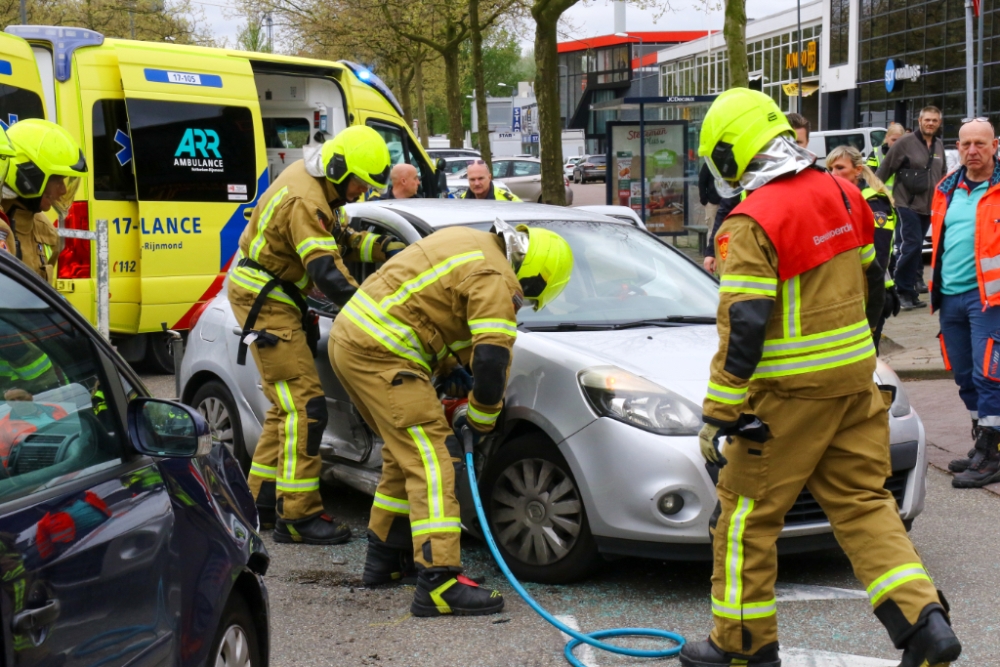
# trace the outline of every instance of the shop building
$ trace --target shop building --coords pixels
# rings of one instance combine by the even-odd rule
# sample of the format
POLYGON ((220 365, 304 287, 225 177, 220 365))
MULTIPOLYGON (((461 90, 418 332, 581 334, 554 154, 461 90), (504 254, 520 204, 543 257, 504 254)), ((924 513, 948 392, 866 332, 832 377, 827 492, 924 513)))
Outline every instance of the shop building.
POLYGON ((591 110, 591 105, 629 96, 657 96, 657 51, 667 46, 691 41, 706 36, 706 31, 629 32, 622 35, 609 35, 564 41, 558 44, 559 66, 560 111, 564 129, 580 129, 585 130, 587 153, 604 153, 606 146, 606 122, 619 119, 615 112, 591 110))
MULTIPOLYGON (((819 92, 822 72, 824 0, 802 3, 801 12, 802 37, 800 50, 796 8, 748 21, 746 35, 750 87, 768 93, 785 112, 797 111, 799 62, 802 63, 803 113, 812 123, 814 128, 820 126, 819 92)), ((705 37, 659 51, 658 57, 660 72, 660 94, 666 97, 679 97, 713 95, 723 92, 729 85, 727 46, 721 33, 715 32, 705 37)))

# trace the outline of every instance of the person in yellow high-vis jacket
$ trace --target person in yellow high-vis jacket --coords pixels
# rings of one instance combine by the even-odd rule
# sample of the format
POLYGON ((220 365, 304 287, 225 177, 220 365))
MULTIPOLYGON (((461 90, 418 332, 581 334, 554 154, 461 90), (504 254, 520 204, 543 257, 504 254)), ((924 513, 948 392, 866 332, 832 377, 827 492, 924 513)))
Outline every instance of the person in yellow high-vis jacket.
POLYGON ((873 215, 858 187, 813 166, 815 156, 795 145, 791 128, 769 95, 738 87, 721 94, 704 117, 699 153, 707 158, 722 195, 745 189, 750 195, 727 217, 716 238, 720 274, 719 347, 712 363, 699 440, 706 460, 720 466, 717 488, 719 507, 713 529, 714 564, 711 603, 715 627, 707 640, 685 644, 679 658, 684 667, 752 666, 779 667, 776 600, 777 540, 786 516, 804 487, 818 500, 867 592, 875 614, 903 654, 901 667, 945 666, 960 655, 961 646, 950 627, 948 608, 908 537, 894 499, 883 486, 890 471, 888 412, 892 397, 872 382, 876 363, 872 334, 884 304, 884 272, 875 259, 873 215), (716 442, 721 435, 728 436, 721 453, 716 442))
POLYGON ((248 346, 258 367, 264 392, 271 403, 247 478, 264 525, 273 521, 275 541, 333 545, 350 539, 350 530, 324 513, 319 491, 320 461, 319 448, 327 417, 325 398, 313 360, 319 331, 303 297, 314 287, 340 306, 347 302, 358 287, 343 264, 340 242, 348 244, 346 260, 385 261, 392 238, 370 234, 354 234, 340 224, 343 204, 354 201, 370 187, 385 187, 390 167, 388 148, 374 129, 359 126, 344 129, 309 159, 294 162, 264 191, 240 240, 238 262, 229 275, 228 295, 236 318, 244 327, 237 363, 244 363, 248 346))
POLYGON ((557 296, 571 277, 573 258, 568 243, 555 233, 542 228, 512 227, 498 220, 492 233, 464 227, 446 227, 407 248, 367 279, 336 319, 328 346, 333 369, 368 424, 384 440, 382 476, 375 495, 368 531, 369 546, 364 575, 366 585, 392 583, 417 569, 417 588, 411 611, 418 616, 492 614, 503 609, 503 598, 495 591, 486 591, 461 574, 459 505, 456 499, 453 461, 444 439, 468 426, 476 433, 491 432, 500 414, 516 335, 516 312, 525 300, 540 309, 557 296), (469 399, 449 423, 430 377, 436 373, 444 377, 446 385, 463 385, 469 399))

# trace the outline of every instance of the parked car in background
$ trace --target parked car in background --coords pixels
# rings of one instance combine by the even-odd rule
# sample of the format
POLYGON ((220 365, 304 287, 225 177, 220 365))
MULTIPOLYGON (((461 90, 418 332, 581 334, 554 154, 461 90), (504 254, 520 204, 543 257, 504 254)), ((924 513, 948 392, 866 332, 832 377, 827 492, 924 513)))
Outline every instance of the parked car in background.
POLYGON ((564 166, 564 175, 568 178, 573 178, 573 171, 575 167, 583 158, 583 155, 578 157, 572 157, 567 160, 564 166))
POLYGON ((257 529, 259 521, 244 471, 228 449, 213 439, 209 426, 196 409, 175 402, 151 398, 132 369, 65 299, 5 251, 0 256, 0 365, 7 369, 0 377, 0 546, 0 616, 6 667, 169 665, 180 667, 218 666, 265 667, 269 660, 269 615, 264 576, 270 560, 257 529))
MULTIPOLYGON (((513 193, 526 202, 541 202, 542 185, 541 180, 541 159, 533 157, 517 157, 515 158, 499 158, 493 161, 492 170, 494 182, 504 183, 513 193)), ((564 183, 567 205, 572 205, 574 195, 568 180, 564 175, 564 183)))
POLYGON ((478 150, 467 148, 428 148, 425 152, 431 157, 435 159, 439 158, 462 157, 466 157, 481 158, 481 154, 478 150))
MULTIPOLYGON (((677 560, 710 559, 709 523, 717 503, 715 485, 704 464, 697 439, 711 360, 718 347, 715 319, 719 284, 678 250, 633 223, 574 208, 486 201, 447 202, 413 199, 347 205, 350 218, 358 228, 394 236, 409 244, 452 224, 488 230, 497 218, 544 227, 562 234, 573 250, 574 272, 564 292, 542 311, 521 308, 505 403, 496 437, 485 439, 475 453, 483 503, 504 558, 519 577, 539 582, 564 582, 586 576, 606 557, 625 555, 677 560)), ((215 428, 237 448, 249 451, 257 440, 269 404, 260 389, 256 365, 235 363, 239 338, 228 299, 223 294, 211 301, 190 336, 180 375, 184 400, 195 405, 214 399, 227 407, 215 416, 215 428)), ((321 337, 315 362, 326 396, 329 419, 320 448, 322 475, 373 495, 381 473, 382 441, 368 428, 330 368, 326 340, 339 309, 331 303, 312 301, 320 316, 321 337)), ((876 382, 897 387, 889 417, 892 471, 886 482, 907 525, 923 510, 927 464, 923 428, 907 400, 904 386, 887 366, 879 362, 876 382)), ((819 550, 836 546, 825 514, 806 489, 786 515, 778 550, 819 550)), ((455 475, 463 525, 473 533, 477 525, 462 460, 455 475)), ((371 265, 353 264, 348 267, 359 283, 375 270, 371 265)), ((454 457, 462 459, 458 441, 448 438, 454 457)))
POLYGON ((817 131, 811 133, 809 138, 808 149, 822 159, 837 146, 845 145, 854 147, 866 157, 871 155, 874 149, 882 145, 887 131, 883 128, 864 127, 851 130, 839 130, 817 131))
POLYGON ((585 183, 590 180, 599 180, 604 181, 606 176, 606 156, 602 154, 584 155, 573 169, 573 183, 585 183))
POLYGON ((459 178, 465 178, 465 173, 469 165, 480 158, 472 156, 467 156, 463 157, 454 157, 442 158, 445 162, 445 172, 448 179, 459 178))

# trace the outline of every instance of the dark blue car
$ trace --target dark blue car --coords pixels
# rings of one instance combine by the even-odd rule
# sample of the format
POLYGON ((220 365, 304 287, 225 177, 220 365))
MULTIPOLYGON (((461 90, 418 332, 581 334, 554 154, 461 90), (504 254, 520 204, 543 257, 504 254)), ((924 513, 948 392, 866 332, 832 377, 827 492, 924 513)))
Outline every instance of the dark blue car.
POLYGON ((63 298, 6 252, 0 252, 0 620, 0 663, 9 667, 36 666, 68 667, 167 666, 255 667, 269 664, 268 602, 263 577, 270 560, 258 534, 256 510, 240 466, 226 448, 213 442, 205 422, 195 410, 178 403, 151 398, 128 365, 63 298))

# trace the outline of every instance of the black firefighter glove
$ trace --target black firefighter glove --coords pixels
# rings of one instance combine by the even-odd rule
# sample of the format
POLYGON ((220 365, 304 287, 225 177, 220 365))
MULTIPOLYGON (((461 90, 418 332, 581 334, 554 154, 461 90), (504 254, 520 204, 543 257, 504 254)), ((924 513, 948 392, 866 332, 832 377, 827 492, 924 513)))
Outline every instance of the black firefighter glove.
POLYGON ((882 316, 885 319, 892 317, 898 316, 901 309, 901 305, 900 300, 896 286, 895 285, 886 288, 885 299, 882 316))
POLYGON ((734 424, 726 427, 721 427, 706 423, 699 434, 699 442, 703 456, 710 465, 714 465, 721 469, 729 462, 722 454, 718 445, 719 437, 737 436, 753 442, 761 443, 765 442, 772 437, 769 426, 753 414, 742 413, 734 424))

